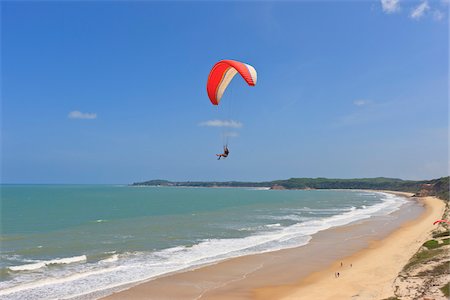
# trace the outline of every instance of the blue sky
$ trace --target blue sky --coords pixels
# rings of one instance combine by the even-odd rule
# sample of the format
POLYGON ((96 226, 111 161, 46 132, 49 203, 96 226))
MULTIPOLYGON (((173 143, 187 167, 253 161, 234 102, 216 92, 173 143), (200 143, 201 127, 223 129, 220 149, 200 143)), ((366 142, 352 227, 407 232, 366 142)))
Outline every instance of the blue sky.
POLYGON ((331 177, 348 178, 386 176, 407 179, 429 179, 448 175, 448 1, 382 1, 323 2, 148 2, 144 1, 2 2, 2 133, 2 183, 125 183, 158 178, 173 180, 268 180, 295 177, 331 177), (234 59, 254 65, 258 73, 257 87, 248 87, 241 78, 236 76, 222 100, 223 106, 218 112, 208 101, 205 85, 210 68, 220 59, 234 59), (230 157, 217 162, 215 154, 221 152, 223 128, 200 126, 203 122, 218 119, 239 121, 243 127, 231 129, 236 137, 230 138, 230 157))

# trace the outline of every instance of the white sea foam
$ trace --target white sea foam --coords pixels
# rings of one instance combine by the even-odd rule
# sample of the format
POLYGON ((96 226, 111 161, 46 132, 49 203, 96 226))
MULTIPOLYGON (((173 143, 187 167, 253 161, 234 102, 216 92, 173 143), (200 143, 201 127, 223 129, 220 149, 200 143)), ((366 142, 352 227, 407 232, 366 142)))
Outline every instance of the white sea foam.
POLYGON ((286 215, 269 216, 265 216, 265 218, 275 220, 287 220, 300 222, 304 221, 311 220, 311 217, 299 215, 293 214, 290 214, 286 215))
MULTIPOLYGON (((102 274, 109 273, 114 270, 118 270, 123 267, 114 267, 116 268, 101 269, 94 271, 77 273, 66 277, 58 278, 49 278, 13 287, 0 290, 0 296, 4 296, 16 293, 21 292, 27 291, 34 288, 42 288, 47 286, 52 285, 70 282, 73 282, 77 280, 83 279, 90 276, 102 274)), ((19 297, 16 299, 45 299, 44 295, 36 297, 29 293, 29 298, 26 293, 23 297, 19 297)), ((48 298, 56 299, 60 297, 49 296, 48 298)), ((69 296, 69 294, 65 296, 69 296)))
POLYGON ((58 264, 69 264, 84 261, 87 259, 86 255, 80 255, 82 256, 77 256, 65 258, 56 259, 44 261, 28 264, 16 266, 12 266, 8 267, 11 271, 27 271, 34 270, 42 268, 46 266, 58 264))
POLYGON ((376 197, 376 194, 374 193, 359 193, 360 196, 365 196, 376 197))
MULTIPOLYGON (((216 239, 205 239, 190 247, 184 246, 178 246, 153 252, 116 253, 111 251, 111 256, 96 263, 87 263, 73 266, 71 273, 67 272, 61 275, 14 286, 0 285, 2 298, 9 299, 65 298, 69 296, 78 296, 141 281, 150 279, 165 274, 216 262, 224 259, 248 254, 259 253, 300 246, 307 244, 315 233, 336 226, 344 225, 376 215, 386 215, 396 210, 407 200, 390 194, 382 193, 382 202, 363 208, 350 207, 336 210, 328 209, 338 213, 330 217, 321 217, 309 218, 293 225, 284 227, 279 223, 267 224, 255 234, 242 238, 216 239), (115 267, 107 267, 110 262, 115 262, 115 267)), ((20 266, 10 267, 19 271, 53 263, 68 263, 85 260, 87 256, 83 255, 77 257, 53 260, 20 266)), ((315 211, 308 208, 303 208, 303 212, 308 211, 315 211)))
POLYGON ((261 230, 263 226, 249 226, 251 227, 247 227, 239 228, 238 231, 254 231, 261 230))
POLYGON ((280 227, 282 225, 278 223, 274 223, 276 224, 268 224, 264 226, 270 228, 276 227, 280 227))
POLYGON ((113 254, 111 257, 101 260, 100 263, 110 263, 115 262, 119 260, 119 255, 117 254, 113 254))
POLYGON ((264 229, 271 228, 281 227, 281 224, 279 223, 275 223, 273 224, 268 224, 264 225, 254 226, 240 228, 237 230, 242 231, 263 231, 264 229))
POLYGON ((287 212, 287 213, 291 212, 300 213, 313 213, 322 214, 326 213, 330 214, 338 212, 345 212, 357 208, 353 206, 352 207, 336 208, 311 208, 307 207, 299 208, 295 208, 281 209, 282 212, 287 212))

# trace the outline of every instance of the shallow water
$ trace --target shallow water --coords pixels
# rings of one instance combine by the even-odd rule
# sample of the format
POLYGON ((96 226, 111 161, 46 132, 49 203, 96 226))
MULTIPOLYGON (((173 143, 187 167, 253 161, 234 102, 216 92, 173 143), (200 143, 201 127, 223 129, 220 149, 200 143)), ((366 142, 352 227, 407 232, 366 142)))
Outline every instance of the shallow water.
POLYGON ((300 246, 308 243, 312 235, 322 230, 375 216, 383 216, 395 211, 406 202, 403 198, 383 193, 352 191, 278 191, 235 188, 172 188, 84 185, 80 186, 44 185, 39 186, 3 185, 1 201, 1 248, 0 297, 7 299, 38 299, 59 298, 90 293, 99 289, 113 288, 127 283, 140 281, 176 271, 232 257, 300 246))

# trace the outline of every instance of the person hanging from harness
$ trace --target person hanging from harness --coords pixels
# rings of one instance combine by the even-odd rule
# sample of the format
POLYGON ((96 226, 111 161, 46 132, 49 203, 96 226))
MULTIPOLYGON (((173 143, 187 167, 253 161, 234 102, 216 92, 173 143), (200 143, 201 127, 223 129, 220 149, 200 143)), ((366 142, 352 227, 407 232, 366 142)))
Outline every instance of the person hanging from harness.
MULTIPOLYGON (((250 86, 255 86, 257 82, 257 73, 254 67, 248 64, 237 61, 224 59, 214 64, 208 76, 206 87, 208 97, 212 105, 222 108, 222 104, 219 105, 224 94, 236 74, 239 74, 244 81, 250 86)), ((227 127, 241 127, 230 119, 228 122, 220 122, 225 120, 220 120, 212 126, 227 127)), ((228 157, 229 153, 226 142, 224 142, 224 152, 221 154, 215 154, 219 159, 228 157)), ((230 104, 230 113, 231 111, 231 102, 230 104)))
POLYGON ((228 156, 229 152, 227 145, 225 145, 224 148, 224 153, 220 154, 216 154, 217 157, 218 155, 218 159, 219 161, 221 157, 226 158, 228 156))

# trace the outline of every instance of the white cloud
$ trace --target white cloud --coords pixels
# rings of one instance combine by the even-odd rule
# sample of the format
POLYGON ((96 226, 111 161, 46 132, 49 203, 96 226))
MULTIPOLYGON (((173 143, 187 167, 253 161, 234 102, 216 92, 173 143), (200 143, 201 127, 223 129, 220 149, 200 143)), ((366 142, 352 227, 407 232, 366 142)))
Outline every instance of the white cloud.
POLYGON ((399 10, 400 9, 399 0, 381 0, 381 3, 383 11, 387 13, 393 13, 399 10))
POLYGON ((433 19, 437 21, 439 21, 443 20, 444 16, 444 15, 441 11, 437 10, 436 9, 433 13, 433 19))
POLYGON ((360 99, 356 100, 354 100, 353 103, 354 105, 359 106, 364 106, 370 104, 371 102, 370 100, 360 99))
POLYGON ((95 113, 85 113, 78 111, 72 111, 68 114, 68 118, 73 119, 95 119, 97 118, 97 114, 95 113))
POLYGON ((206 121, 199 123, 199 126, 218 127, 223 127, 240 128, 244 125, 240 122, 232 120, 208 120, 210 121, 206 121))
POLYGON ((430 8, 427 1, 425 1, 423 2, 411 11, 410 17, 414 19, 418 19, 422 17, 430 8))

